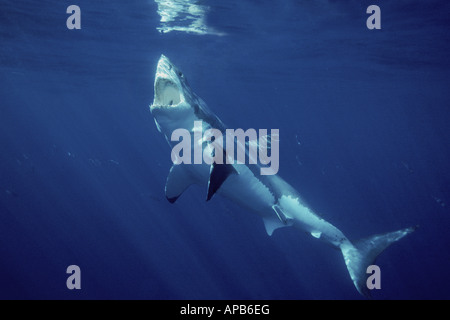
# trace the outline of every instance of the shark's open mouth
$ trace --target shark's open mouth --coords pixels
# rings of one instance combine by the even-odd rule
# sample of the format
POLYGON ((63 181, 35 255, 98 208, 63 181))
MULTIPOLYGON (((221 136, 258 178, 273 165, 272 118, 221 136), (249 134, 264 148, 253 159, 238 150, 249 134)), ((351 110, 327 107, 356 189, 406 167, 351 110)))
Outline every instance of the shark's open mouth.
POLYGON ((169 79, 159 78, 155 85, 155 99, 154 104, 159 106, 168 107, 174 107, 181 103, 181 96, 180 92, 175 84, 169 79))

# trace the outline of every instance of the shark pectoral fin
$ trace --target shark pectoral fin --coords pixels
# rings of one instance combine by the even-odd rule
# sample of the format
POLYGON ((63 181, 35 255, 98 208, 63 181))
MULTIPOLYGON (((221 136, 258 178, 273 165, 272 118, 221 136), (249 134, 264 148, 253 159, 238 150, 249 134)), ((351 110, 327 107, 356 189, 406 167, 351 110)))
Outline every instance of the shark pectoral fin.
POLYGON ((270 236, 272 235, 275 230, 284 227, 288 226, 279 220, 275 218, 263 218, 263 219, 267 234, 270 236))
POLYGON ((170 170, 169 174, 167 178, 165 189, 165 194, 167 199, 170 203, 174 203, 183 192, 191 185, 195 183, 195 179, 194 181, 186 169, 184 164, 180 164, 176 165, 174 164, 170 170))
POLYGON ((161 128, 159 124, 156 119, 155 117, 154 121, 157 128, 158 132, 162 133, 161 128))
POLYGON ((210 171, 210 175, 208 185, 207 200, 208 202, 217 191, 228 177, 232 174, 238 174, 235 168, 230 164, 220 164, 212 163, 210 171))

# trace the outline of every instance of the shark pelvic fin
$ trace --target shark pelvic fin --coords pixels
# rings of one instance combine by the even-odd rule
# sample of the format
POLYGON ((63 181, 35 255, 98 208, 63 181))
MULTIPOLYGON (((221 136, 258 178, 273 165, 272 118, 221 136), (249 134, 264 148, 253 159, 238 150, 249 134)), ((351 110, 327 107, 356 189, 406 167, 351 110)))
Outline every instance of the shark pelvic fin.
POLYGON ((285 225, 289 224, 288 223, 288 219, 287 217, 281 208, 278 204, 276 204, 272 206, 272 208, 276 214, 279 220, 285 225))
POLYGON ((191 177, 189 173, 186 169, 184 164, 180 164, 176 165, 174 164, 171 168, 168 176, 166 182, 165 190, 165 194, 167 199, 170 203, 174 203, 185 190, 191 185, 195 183, 195 180, 191 177))
POLYGON ((288 226, 276 218, 272 217, 268 217, 263 219, 266 231, 269 236, 272 236, 273 232, 277 229, 288 226))
POLYGON ((235 168, 230 164, 220 164, 212 163, 210 170, 210 175, 208 183, 207 201, 209 201, 218 190, 228 177, 232 174, 238 174, 235 168))
POLYGON ((277 219, 269 218, 265 218, 263 219, 266 231, 269 236, 272 236, 273 233, 276 229, 281 228, 286 226, 278 220, 277 219))
POLYGON ((277 204, 276 204, 272 206, 273 212, 274 210, 275 215, 263 219, 265 225, 266 231, 269 236, 271 236, 275 230, 279 228, 291 226, 293 224, 291 219, 284 213, 281 207, 277 204))

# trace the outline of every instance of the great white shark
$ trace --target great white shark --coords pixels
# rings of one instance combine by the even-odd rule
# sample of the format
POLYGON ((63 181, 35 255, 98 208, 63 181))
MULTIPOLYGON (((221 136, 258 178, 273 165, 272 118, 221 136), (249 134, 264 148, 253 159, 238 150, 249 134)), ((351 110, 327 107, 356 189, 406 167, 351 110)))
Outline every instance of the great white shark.
MULTIPOLYGON (((351 241, 336 227, 315 213, 302 199, 299 193, 278 175, 261 175, 257 164, 251 165, 243 163, 227 164, 204 164, 174 164, 170 170, 165 187, 166 198, 173 204, 190 185, 197 184, 206 186, 206 200, 210 200, 216 193, 228 198, 262 217, 267 232, 270 236, 276 229, 291 226, 311 234, 315 238, 325 241, 341 251, 351 279, 360 294, 370 298, 370 292, 366 283, 368 277, 367 268, 375 263, 376 257, 389 246, 414 231, 415 226, 396 231, 372 236, 358 241, 351 241)), ((158 129, 165 137, 172 149, 178 142, 172 141, 171 136, 174 131, 181 128, 190 131, 193 137, 198 136, 197 140, 193 139, 192 146, 201 145, 203 149, 208 148, 212 141, 205 141, 202 135, 195 135, 195 121, 202 121, 202 132, 214 128, 223 131, 227 128, 222 122, 192 90, 184 74, 162 54, 157 65, 154 86, 154 100, 150 108, 158 129)))

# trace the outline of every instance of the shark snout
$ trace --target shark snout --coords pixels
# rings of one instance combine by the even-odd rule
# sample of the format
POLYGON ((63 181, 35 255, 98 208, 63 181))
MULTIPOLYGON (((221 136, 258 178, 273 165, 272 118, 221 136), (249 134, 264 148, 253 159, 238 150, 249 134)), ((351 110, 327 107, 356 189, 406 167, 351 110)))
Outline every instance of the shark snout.
POLYGON ((158 74, 163 76, 164 75, 169 75, 171 70, 172 70, 173 66, 169 59, 166 56, 162 55, 161 56, 157 65, 157 77, 158 75, 158 74))

